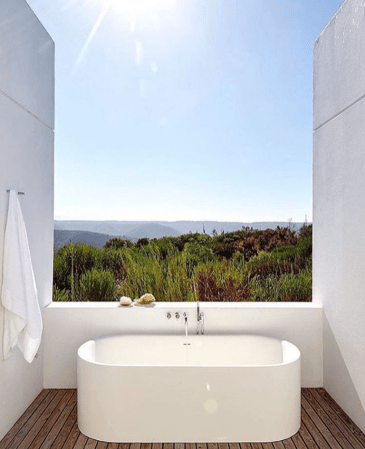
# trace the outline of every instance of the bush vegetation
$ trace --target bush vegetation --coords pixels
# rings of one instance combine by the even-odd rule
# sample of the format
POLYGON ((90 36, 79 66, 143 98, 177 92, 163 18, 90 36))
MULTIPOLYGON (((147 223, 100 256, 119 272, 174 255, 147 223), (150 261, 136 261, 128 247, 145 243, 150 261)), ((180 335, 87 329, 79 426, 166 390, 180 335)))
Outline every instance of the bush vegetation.
POLYGON ((262 231, 245 228, 239 231, 210 236, 198 233, 150 240, 145 238, 134 244, 127 240, 114 238, 105 243, 104 248, 100 250, 85 244, 69 244, 62 247, 54 254, 54 280, 53 301, 111 301, 123 296, 138 298, 147 292, 152 293, 158 301, 254 301, 311 301, 312 293, 312 225, 305 225, 297 232, 288 227, 262 231))

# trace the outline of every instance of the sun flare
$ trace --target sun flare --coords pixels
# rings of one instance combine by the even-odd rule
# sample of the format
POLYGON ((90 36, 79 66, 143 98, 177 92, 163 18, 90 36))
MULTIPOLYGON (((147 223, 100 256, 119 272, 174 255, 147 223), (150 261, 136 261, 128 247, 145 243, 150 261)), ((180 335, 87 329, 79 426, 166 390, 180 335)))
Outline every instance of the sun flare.
POLYGON ((175 0, 107 0, 107 3, 112 9, 122 11, 141 11, 139 12, 146 11, 156 9, 158 8, 171 6, 175 4, 175 0))

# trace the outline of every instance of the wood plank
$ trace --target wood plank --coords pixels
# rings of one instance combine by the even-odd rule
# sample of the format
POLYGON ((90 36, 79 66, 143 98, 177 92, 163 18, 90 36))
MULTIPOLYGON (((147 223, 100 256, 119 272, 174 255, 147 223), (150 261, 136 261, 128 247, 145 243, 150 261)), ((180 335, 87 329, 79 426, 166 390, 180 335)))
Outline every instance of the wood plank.
POLYGON ((303 420, 302 418, 301 425, 299 432, 298 432, 302 439, 307 449, 319 449, 318 446, 311 435, 306 427, 303 422, 303 420))
MULTIPOLYGON (((78 427, 77 425, 78 434, 73 436, 76 437, 75 442, 73 447, 70 443, 70 445, 67 445, 68 440, 67 442, 66 440, 65 448, 70 449, 68 448, 79 449, 84 449, 88 439, 88 437, 87 437, 79 431, 78 427)), ((71 429, 74 430, 74 429, 75 428, 71 429)))
POLYGON ((337 427, 351 444, 355 448, 363 447, 359 441, 349 428, 340 418, 335 412, 332 408, 319 393, 317 389, 311 388, 308 390, 314 399, 316 400, 318 404, 328 416, 329 418, 337 427))
MULTIPOLYGON (((51 447, 51 449, 62 449, 63 446, 65 442, 68 438, 75 424, 77 428, 77 406, 75 405, 70 414, 54 441, 51 447)), ((67 447, 71 447, 70 445, 67 447)))
POLYGON ((49 389, 44 389, 37 397, 22 415, 16 422, 13 426, 0 442, 0 449, 5 449, 10 444, 13 439, 18 433, 20 430, 37 410, 38 407, 43 403, 44 409, 46 406, 48 395, 53 396, 56 392, 49 389))
MULTIPOLYGON (((218 443, 218 449, 229 449, 229 444, 227 443, 218 443)), ((189 449, 188 447, 187 449, 189 449)))
POLYGON ((40 406, 37 410, 21 429, 15 437, 7 448, 8 449, 17 449, 19 446, 19 449, 29 449, 33 440, 36 436, 40 430, 62 398, 66 394, 66 390, 55 390, 55 393, 50 402, 47 401, 44 405, 45 407, 40 406))
POLYGON ((76 390, 71 390, 71 396, 68 402, 60 414, 56 419, 56 421, 50 430, 40 447, 42 449, 48 449, 53 448, 53 443, 57 437, 61 430, 64 424, 70 415, 72 411, 76 406, 76 390))
POLYGON ((287 439, 282 440, 282 443, 285 449, 296 449, 295 445, 294 444, 294 443, 291 438, 287 438, 287 439))
POLYGON ((298 431, 296 434, 291 437, 292 440, 295 445, 296 449, 307 449, 307 448, 300 435, 298 431))
POLYGON ((357 445, 352 445, 351 443, 340 430, 336 424, 323 409, 307 389, 304 393, 305 398, 312 408, 316 414, 322 421, 329 430, 338 443, 341 448, 350 449, 356 449, 357 445))
MULTIPOLYGON (((262 449, 262 443, 243 443, 250 446, 251 448, 252 449, 262 449)), ((272 446, 271 447, 272 449, 272 446)))
POLYGON ((322 388, 315 389, 318 393, 324 400, 333 410, 340 419, 357 439, 359 443, 358 444, 358 448, 365 448, 365 434, 361 430, 349 417, 344 411, 334 400, 327 391, 322 388))
POLYGON ((58 438, 56 440, 54 444, 54 448, 52 445, 52 449, 58 449, 62 448, 63 449, 70 449, 74 447, 77 440, 80 434, 76 419, 75 419, 71 428, 71 429, 67 436, 65 431, 65 439, 66 440, 62 441, 62 435, 58 438))
POLYGON ((252 449, 250 443, 242 442, 244 443, 229 443, 229 445, 230 449, 252 449))
POLYGON ((274 449, 285 449, 283 443, 280 441, 275 442, 271 443, 273 444, 274 449))
POLYGON ((108 443, 109 442, 104 442, 98 441, 96 447, 96 449, 107 449, 108 443))
POLYGON ((98 441, 91 438, 87 438, 86 445, 85 444, 84 449, 95 449, 98 442, 98 441))
POLYGON ((302 420, 299 432, 292 437, 282 441, 271 443, 153 443, 110 443, 93 440, 80 433, 77 424, 76 390, 43 390, 10 430, 0 443, 0 449, 365 449, 365 436, 361 431, 326 392, 322 389, 302 389, 302 420))
POLYGON ((140 449, 141 443, 131 443, 130 445, 130 449, 140 449))
POLYGON ((208 449, 218 449, 218 444, 216 443, 208 443, 207 446, 208 449))
POLYGON ((326 440, 325 440, 323 436, 317 428, 307 413, 302 402, 302 421, 305 425, 307 429, 312 436, 319 448, 320 449, 331 449, 326 440))
POLYGON ((32 442, 32 449, 39 449, 54 426, 62 414, 64 409, 68 404, 73 394, 73 390, 67 390, 44 424, 43 425, 38 433, 32 442))
POLYGON ((323 436, 327 442, 331 449, 343 449, 327 427, 322 420, 311 406, 305 397, 302 397, 302 403, 308 414, 314 423, 317 428, 323 436))
MULTIPOLYGON (((229 448, 232 449, 240 449, 240 444, 238 443, 229 443, 229 448)), ((251 449, 250 447, 249 449, 251 449)))

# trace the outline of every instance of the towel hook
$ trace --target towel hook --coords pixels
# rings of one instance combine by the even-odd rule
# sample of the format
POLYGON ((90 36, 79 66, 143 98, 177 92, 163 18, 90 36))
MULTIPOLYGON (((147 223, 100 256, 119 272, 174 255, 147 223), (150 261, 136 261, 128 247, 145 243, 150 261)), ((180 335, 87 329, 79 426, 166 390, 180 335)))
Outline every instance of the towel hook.
MULTIPOLYGON (((25 192, 18 192, 18 195, 25 195, 25 192)), ((8 194, 10 191, 11 190, 7 190, 8 194)))

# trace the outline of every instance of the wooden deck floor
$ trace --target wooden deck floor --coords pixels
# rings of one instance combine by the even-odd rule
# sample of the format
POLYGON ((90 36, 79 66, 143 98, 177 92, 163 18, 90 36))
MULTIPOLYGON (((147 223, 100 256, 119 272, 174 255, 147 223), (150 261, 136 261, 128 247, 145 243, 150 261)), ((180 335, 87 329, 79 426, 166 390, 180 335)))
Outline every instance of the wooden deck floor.
POLYGON ((36 399, 20 418, 0 443, 0 449, 44 449, 48 448, 57 449, 365 449, 365 436, 328 394, 324 389, 302 389, 302 423, 299 432, 291 438, 275 443, 248 443, 192 444, 188 443, 140 444, 133 443, 129 444, 104 443, 88 438, 79 432, 77 424, 76 390, 43 390, 36 399))

